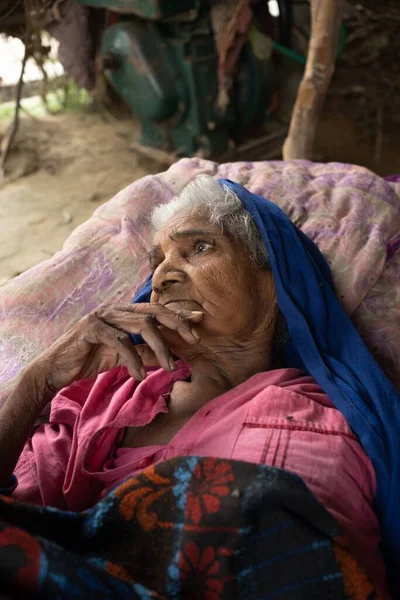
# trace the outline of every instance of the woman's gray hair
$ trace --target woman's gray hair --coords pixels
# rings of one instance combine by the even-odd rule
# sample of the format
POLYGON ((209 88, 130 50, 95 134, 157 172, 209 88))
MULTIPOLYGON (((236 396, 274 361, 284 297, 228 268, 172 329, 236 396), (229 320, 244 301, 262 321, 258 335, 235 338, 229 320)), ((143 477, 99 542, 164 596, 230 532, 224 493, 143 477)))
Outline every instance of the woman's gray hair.
POLYGON ((181 193, 166 204, 157 206, 152 213, 152 224, 157 232, 166 225, 168 221, 179 213, 189 213, 204 217, 222 230, 225 235, 233 240, 241 240, 248 249, 251 258, 255 265, 265 270, 270 270, 270 265, 267 250, 260 233, 253 219, 249 213, 243 206, 237 195, 226 186, 222 186, 215 178, 209 175, 199 175, 185 187, 181 193))

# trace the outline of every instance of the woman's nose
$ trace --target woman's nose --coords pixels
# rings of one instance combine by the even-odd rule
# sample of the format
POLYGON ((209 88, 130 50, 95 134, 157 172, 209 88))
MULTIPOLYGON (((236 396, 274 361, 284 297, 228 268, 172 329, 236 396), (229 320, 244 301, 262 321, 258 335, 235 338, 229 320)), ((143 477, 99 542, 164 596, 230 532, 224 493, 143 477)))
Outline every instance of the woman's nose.
POLYGON ((173 285, 180 284, 184 283, 185 279, 185 274, 181 271, 174 269, 169 268, 167 265, 160 265, 155 271, 152 278, 152 283, 154 292, 159 294, 165 291, 173 285))

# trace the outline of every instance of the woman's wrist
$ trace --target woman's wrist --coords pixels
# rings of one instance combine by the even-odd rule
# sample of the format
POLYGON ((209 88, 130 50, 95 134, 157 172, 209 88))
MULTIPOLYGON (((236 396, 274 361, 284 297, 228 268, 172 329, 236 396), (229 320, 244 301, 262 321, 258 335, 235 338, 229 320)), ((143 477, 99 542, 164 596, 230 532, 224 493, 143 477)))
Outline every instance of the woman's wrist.
POLYGON ((57 390, 52 389, 45 369, 43 369, 39 364, 33 363, 25 368, 21 375, 20 380, 15 389, 14 394, 19 397, 19 401, 25 400, 36 412, 37 410, 39 414, 49 402, 53 399, 57 392, 57 390))
POLYGON ((13 391, 4 403, 0 410, 0 488, 7 488, 10 484, 14 470, 24 446, 37 419, 47 403, 51 401, 54 395, 48 388, 43 370, 37 370, 34 365, 30 365, 22 372, 20 380, 13 391))

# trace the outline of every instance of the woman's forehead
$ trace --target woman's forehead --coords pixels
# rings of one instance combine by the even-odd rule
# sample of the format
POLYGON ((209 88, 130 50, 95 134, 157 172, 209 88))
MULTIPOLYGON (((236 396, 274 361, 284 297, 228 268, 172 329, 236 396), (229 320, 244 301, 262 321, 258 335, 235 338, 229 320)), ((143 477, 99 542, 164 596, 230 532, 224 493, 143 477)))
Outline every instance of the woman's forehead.
POLYGON ((157 245, 162 243, 167 240, 177 241, 191 237, 208 236, 219 237, 223 236, 222 230, 217 226, 213 224, 206 218, 199 215, 193 215, 189 213, 182 213, 172 217, 166 224, 166 225, 155 234, 153 243, 157 245))

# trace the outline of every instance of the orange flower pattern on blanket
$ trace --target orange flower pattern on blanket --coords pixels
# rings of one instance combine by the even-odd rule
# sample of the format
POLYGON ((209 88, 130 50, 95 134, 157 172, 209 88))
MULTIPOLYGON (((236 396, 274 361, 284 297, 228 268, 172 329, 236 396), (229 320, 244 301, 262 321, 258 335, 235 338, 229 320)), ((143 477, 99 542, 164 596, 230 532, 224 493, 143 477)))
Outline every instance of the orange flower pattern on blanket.
POLYGON ((28 600, 34 598, 56 598, 60 600, 79 600, 83 598, 137 600, 180 598, 184 600, 258 600, 262 598, 360 600, 378 600, 379 596, 367 580, 365 573, 348 551, 337 522, 314 497, 300 478, 282 470, 258 464, 190 456, 162 462, 125 481, 90 509, 82 512, 66 511, 16 502, 6 502, 0 496, 0 595, 10 600, 28 600))
POLYGON ((107 562, 105 566, 106 571, 110 574, 120 579, 128 581, 133 581, 132 577, 124 568, 117 564, 115 564, 111 562, 107 562))
POLYGON ((364 571, 356 569, 356 560, 352 555, 350 551, 348 540, 342 536, 335 539, 334 553, 343 573, 343 580, 344 588, 349 597, 355 600, 384 600, 384 597, 374 589, 364 571))
POLYGON ((161 522, 158 517, 156 507, 153 506, 157 501, 170 492, 172 485, 171 480, 160 476, 155 472, 155 465, 145 471, 144 476, 148 485, 143 485, 143 481, 135 478, 129 480, 118 487, 115 494, 122 497, 119 507, 119 511, 122 518, 127 521, 132 520, 135 516, 143 531, 151 531, 157 527, 170 527, 173 525, 169 522, 161 522))
POLYGON ((212 546, 208 546, 202 551, 195 542, 188 542, 184 548, 180 555, 179 564, 181 575, 180 575, 183 587, 186 580, 190 581, 190 587, 192 590, 192 600, 203 598, 206 600, 221 600, 224 589, 224 581, 217 577, 221 570, 220 559, 232 553, 224 549, 216 549, 212 546), (196 596, 196 590, 202 590, 201 596, 196 596))
POLYGON ((213 514, 219 511, 221 503, 221 499, 227 496, 230 492, 229 485, 234 479, 230 464, 227 462, 222 462, 215 458, 206 458, 203 464, 198 464, 195 469, 193 475, 193 488, 188 492, 186 508, 186 517, 197 525, 201 522, 203 513, 213 514))
MULTIPOLYGON (((15 582, 23 586, 24 590, 29 591, 35 590, 40 570, 40 559, 41 547, 39 541, 28 533, 20 529, 13 527, 10 527, 0 530, 0 548, 8 547, 20 548, 22 553, 25 555, 23 560, 19 560, 13 572, 13 578, 15 582)), ((0 551, 0 563, 3 567, 2 554, 0 551)))

